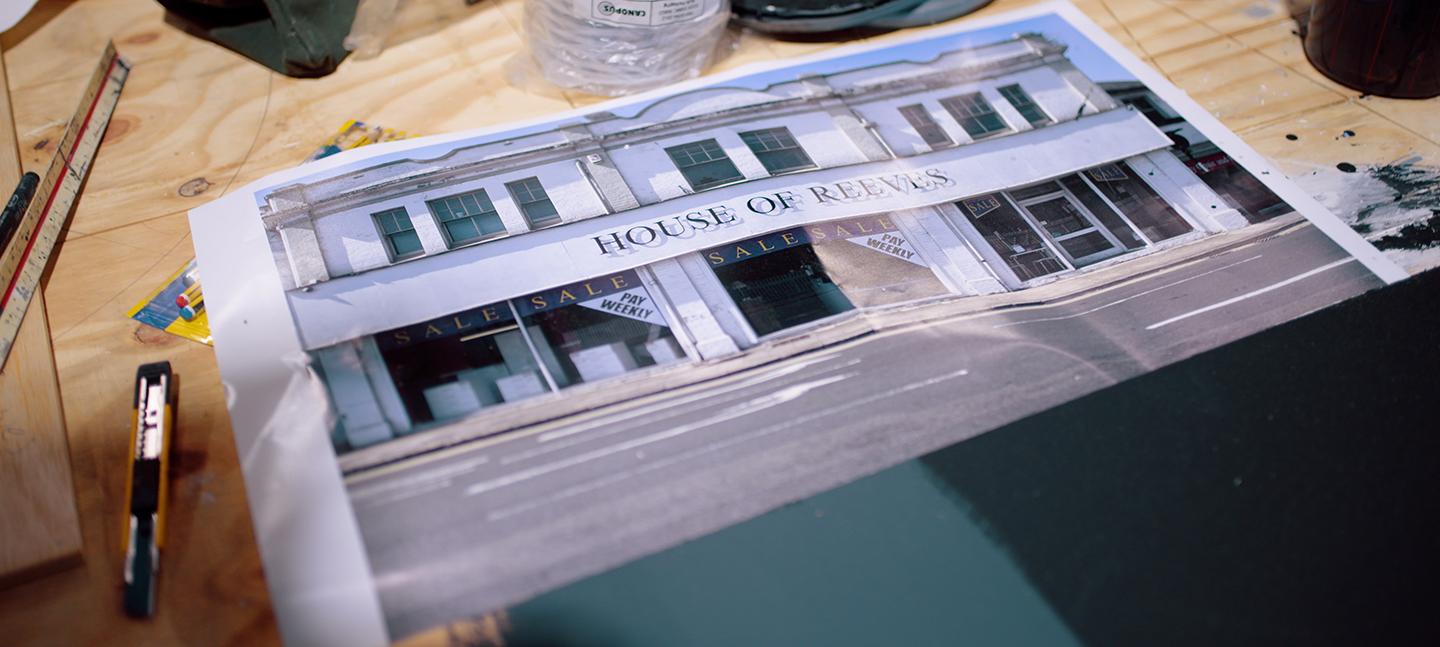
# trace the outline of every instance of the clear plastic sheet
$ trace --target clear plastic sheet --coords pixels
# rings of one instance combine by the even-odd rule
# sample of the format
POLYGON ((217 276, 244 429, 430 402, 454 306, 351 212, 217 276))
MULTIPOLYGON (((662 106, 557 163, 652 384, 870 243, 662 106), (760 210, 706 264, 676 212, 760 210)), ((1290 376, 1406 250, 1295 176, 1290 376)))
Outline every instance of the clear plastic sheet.
POLYGON ((610 96, 631 94, 694 77, 713 61, 730 15, 729 0, 695 0, 691 2, 638 2, 599 0, 527 0, 525 15, 525 27, 529 56, 547 81, 563 88, 610 96))

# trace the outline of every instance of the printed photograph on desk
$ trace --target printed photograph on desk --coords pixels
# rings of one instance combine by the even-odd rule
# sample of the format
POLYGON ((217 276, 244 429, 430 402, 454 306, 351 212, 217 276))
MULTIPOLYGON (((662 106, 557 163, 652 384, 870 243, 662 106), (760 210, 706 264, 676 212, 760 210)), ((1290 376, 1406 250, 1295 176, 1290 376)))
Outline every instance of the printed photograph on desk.
POLYGON ((1350 298, 1407 276, 1202 109, 1067 4, 1048 5, 745 69, 553 117, 499 128, 369 146, 271 176, 191 214, 212 328, 277 612, 286 635, 333 631, 400 639, 446 621, 484 615, 1350 298))

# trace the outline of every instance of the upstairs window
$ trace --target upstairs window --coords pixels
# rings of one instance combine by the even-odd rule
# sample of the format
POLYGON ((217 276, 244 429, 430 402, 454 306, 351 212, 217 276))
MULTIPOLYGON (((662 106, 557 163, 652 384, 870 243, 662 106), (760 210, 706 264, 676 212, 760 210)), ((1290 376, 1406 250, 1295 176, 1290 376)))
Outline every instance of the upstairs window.
POLYGON ((977 92, 941 100, 941 105, 946 108, 972 138, 978 139, 1008 130, 1008 126, 996 112, 993 107, 980 93, 977 92))
POLYGON ((766 129, 739 133, 741 138, 772 175, 816 167, 816 165, 794 138, 786 127, 766 129))
POLYGON ((901 114, 927 145, 934 149, 952 146, 954 142, 933 117, 921 104, 906 105, 899 108, 901 114))
POLYGON ((745 179, 714 139, 700 141, 667 148, 666 152, 696 192, 745 179))
POLYGON ((1019 84, 1001 87, 997 91, 1033 126, 1039 126, 1047 124, 1053 120, 1036 104, 1019 84))
POLYGON ((402 260, 423 254, 423 247, 407 212, 402 206, 371 215, 380 233, 389 256, 392 262, 402 260))
POLYGON ((427 203, 439 224, 448 247, 453 248, 469 243, 503 234, 506 230, 485 190, 476 191, 429 201, 427 203))
POLYGON ((533 229, 558 223, 560 219, 558 212, 537 178, 532 177, 506 184, 516 202, 533 229))

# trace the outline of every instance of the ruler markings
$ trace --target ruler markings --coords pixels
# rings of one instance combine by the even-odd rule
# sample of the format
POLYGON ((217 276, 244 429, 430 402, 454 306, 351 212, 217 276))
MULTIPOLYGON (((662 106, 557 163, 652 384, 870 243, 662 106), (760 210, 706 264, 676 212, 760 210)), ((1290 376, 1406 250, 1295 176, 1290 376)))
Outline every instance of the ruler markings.
POLYGON ((34 202, 23 216, 21 231, 16 231, 16 238, 25 237, 24 249, 17 255, 14 248, 0 256, 0 272, 9 273, 4 293, 0 293, 0 368, 7 359, 20 325, 70 213, 116 105, 130 67, 115 51, 112 44, 107 49, 82 98, 83 115, 80 109, 72 117, 39 188, 47 196, 36 212, 34 202), (104 104, 104 112, 97 117, 96 110, 104 104))

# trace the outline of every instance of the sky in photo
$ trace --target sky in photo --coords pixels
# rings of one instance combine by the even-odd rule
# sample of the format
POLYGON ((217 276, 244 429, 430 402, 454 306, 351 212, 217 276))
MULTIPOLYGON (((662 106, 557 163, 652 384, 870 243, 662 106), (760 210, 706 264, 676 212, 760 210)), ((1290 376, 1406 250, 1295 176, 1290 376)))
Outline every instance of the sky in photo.
MULTIPOLYGON (((1020 33, 1037 32, 1069 46, 1066 55, 1082 72, 1097 82, 1135 80, 1134 76, 1090 40, 1059 16, 1051 14, 1034 18, 1005 23, 997 26, 908 42, 866 52, 779 68, 723 82, 723 86, 748 88, 760 90, 777 83, 787 82, 806 74, 825 74, 899 61, 928 61, 945 52, 981 46, 1010 39, 1020 33)), ((610 110, 622 116, 632 116, 657 99, 610 110)))
MULTIPOLYGON (((774 84, 790 81, 807 74, 825 74, 899 61, 930 61, 945 52, 980 46, 1009 39, 1021 33, 1037 32, 1068 46, 1067 57, 1083 72, 1095 81, 1135 80, 1134 76, 1078 30, 1058 15, 1048 14, 985 28, 925 38, 858 53, 817 61, 806 62, 764 71, 716 83, 719 87, 741 87, 760 90, 774 84)), ((469 139, 409 149, 393 158, 433 159, 461 147, 478 145, 550 130, 584 120, 580 117, 569 117, 518 128, 490 133, 469 139)), ((382 163, 385 158, 375 158, 283 183, 287 185, 315 180, 382 163)), ((664 95, 609 108, 611 112, 623 117, 632 117, 648 106, 674 95, 664 95)), ((256 206, 263 205, 272 186, 255 193, 256 206)))

